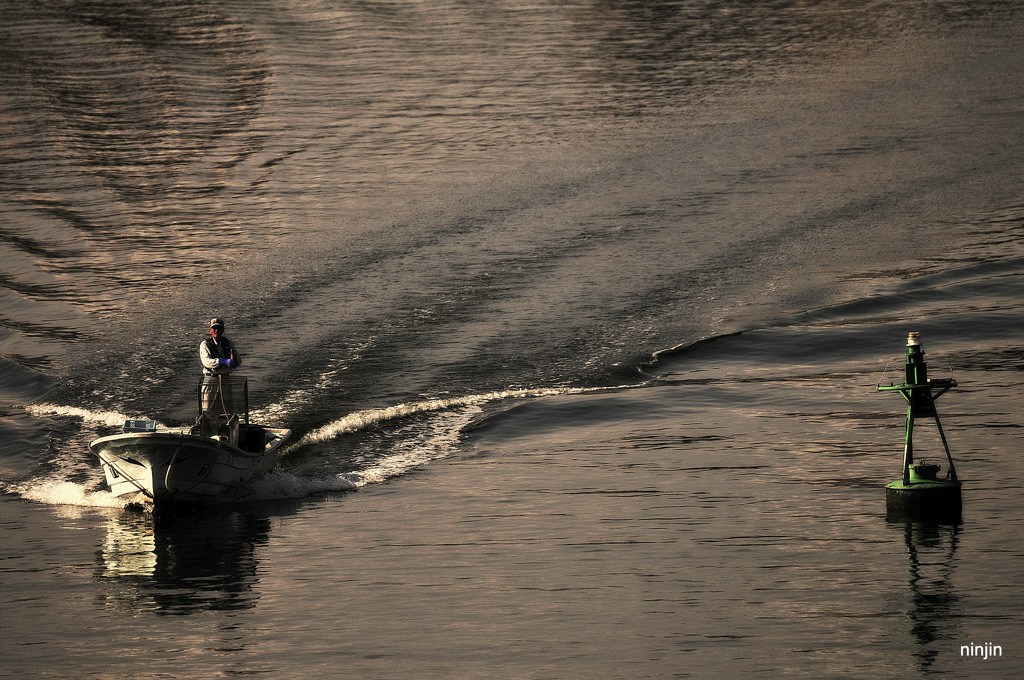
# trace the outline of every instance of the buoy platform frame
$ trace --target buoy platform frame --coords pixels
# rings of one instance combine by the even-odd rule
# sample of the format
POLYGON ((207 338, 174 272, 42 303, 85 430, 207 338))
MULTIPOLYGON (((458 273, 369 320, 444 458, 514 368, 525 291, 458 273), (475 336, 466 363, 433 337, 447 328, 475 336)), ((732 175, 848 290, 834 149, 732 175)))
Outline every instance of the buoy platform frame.
POLYGON ((908 401, 902 478, 886 485, 886 505, 889 518, 956 520, 960 516, 962 504, 962 488, 935 405, 938 398, 958 384, 954 379, 929 379, 919 333, 913 332, 908 335, 904 383, 877 386, 877 391, 897 391, 908 401), (915 461, 913 439, 915 420, 920 417, 933 418, 949 464, 944 478, 938 478, 941 466, 915 461))

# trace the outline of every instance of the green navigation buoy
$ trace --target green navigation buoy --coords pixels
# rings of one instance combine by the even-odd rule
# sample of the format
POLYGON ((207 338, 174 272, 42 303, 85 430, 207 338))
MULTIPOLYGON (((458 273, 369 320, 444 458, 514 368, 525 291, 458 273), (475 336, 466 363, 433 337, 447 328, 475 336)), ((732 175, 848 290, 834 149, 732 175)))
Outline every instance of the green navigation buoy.
POLYGON ((958 384, 952 379, 929 379, 919 333, 913 332, 908 335, 905 380, 902 384, 876 387, 880 391, 899 391, 908 403, 902 478, 886 485, 886 503, 889 516, 942 519, 954 519, 959 517, 961 510, 961 486, 935 406, 934 400, 958 384), (942 466, 915 461, 913 444, 914 422, 917 417, 933 418, 948 460, 948 470, 944 477, 937 476, 942 466))

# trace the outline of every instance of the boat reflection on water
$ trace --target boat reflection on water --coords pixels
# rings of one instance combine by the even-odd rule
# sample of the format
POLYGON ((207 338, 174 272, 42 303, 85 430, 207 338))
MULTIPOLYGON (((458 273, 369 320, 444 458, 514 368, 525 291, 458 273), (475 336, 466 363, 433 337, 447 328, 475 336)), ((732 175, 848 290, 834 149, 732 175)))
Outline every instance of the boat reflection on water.
POLYGON ((266 544, 270 523, 266 517, 235 511, 221 511, 176 515, 168 517, 129 513, 108 520, 106 539, 98 556, 97 579, 110 585, 99 590, 100 608, 120 610, 147 611, 160 614, 185 615, 202 611, 253 608, 259 599, 257 569, 256 546, 266 544))
POLYGON ((910 597, 906 615, 911 624, 910 630, 915 647, 914 655, 921 672, 931 671, 940 653, 948 653, 965 637, 958 624, 962 615, 960 601, 954 585, 955 558, 961 527, 959 523, 946 524, 911 521, 904 521, 902 525, 908 556, 908 585, 910 597))

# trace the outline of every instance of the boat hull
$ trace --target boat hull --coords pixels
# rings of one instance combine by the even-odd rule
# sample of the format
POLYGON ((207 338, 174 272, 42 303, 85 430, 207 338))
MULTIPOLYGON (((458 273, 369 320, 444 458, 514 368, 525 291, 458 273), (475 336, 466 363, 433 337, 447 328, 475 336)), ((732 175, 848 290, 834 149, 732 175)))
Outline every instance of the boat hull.
POLYGON ((132 432, 99 438, 89 446, 100 459, 110 491, 117 496, 136 496, 154 503, 169 502, 193 502, 224 495, 272 469, 277 463, 281 445, 290 434, 290 430, 260 428, 264 433, 264 445, 256 451, 246 451, 222 438, 193 435, 185 431, 132 432))

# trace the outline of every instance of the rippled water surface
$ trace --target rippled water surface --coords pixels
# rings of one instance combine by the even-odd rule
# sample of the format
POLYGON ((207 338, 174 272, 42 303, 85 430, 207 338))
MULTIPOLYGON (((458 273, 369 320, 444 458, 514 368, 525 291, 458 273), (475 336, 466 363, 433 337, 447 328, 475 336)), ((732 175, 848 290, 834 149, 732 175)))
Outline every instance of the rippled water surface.
MULTIPOLYGON (((231 2, 98 0, 0 4, 0 484, 0 646, 6 671, 21 677, 632 677, 1013 677, 1021 672, 1021 424, 1024 94, 1018 2, 502 2, 231 2), (250 381, 255 418, 295 431, 279 468, 232 501, 176 518, 138 514, 108 493, 87 443, 134 416, 181 424, 193 418, 198 345, 212 316, 225 317, 250 381), (964 486, 963 521, 953 524, 886 521, 883 485, 900 474, 905 405, 875 386, 899 377, 907 332, 921 332, 932 373, 960 383, 938 403, 964 486), (990 644, 1002 652, 986 660, 962 649, 990 644)), ((920 455, 944 460, 933 430, 921 428, 920 455)))

